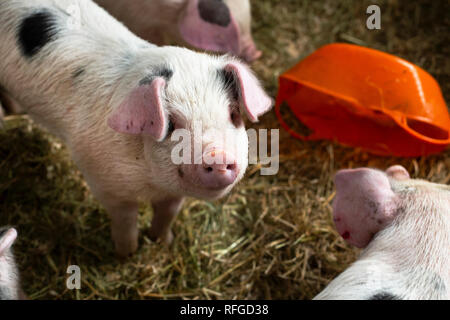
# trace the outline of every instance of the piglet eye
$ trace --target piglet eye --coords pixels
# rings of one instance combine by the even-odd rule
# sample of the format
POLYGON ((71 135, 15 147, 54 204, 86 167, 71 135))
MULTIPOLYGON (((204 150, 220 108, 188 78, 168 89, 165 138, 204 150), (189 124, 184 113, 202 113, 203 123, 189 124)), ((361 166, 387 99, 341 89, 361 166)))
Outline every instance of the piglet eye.
POLYGON ((175 127, 174 123, 172 119, 169 119, 168 130, 168 136, 172 134, 175 129, 175 127))
POLYGON ((234 126, 237 128, 241 127, 243 125, 243 121, 240 113, 238 109, 236 108, 232 108, 230 112, 230 119, 234 126))

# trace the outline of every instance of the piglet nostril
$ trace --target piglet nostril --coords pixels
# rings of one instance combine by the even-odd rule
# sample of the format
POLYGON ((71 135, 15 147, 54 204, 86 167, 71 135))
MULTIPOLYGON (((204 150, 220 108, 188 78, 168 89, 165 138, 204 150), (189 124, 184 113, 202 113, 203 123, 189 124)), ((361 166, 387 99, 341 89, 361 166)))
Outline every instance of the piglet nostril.
POLYGON ((203 160, 204 161, 202 165, 197 166, 198 177, 204 187, 220 189, 227 187, 235 182, 239 173, 239 167, 233 156, 223 151, 218 151, 215 149, 210 152, 205 154, 203 160))

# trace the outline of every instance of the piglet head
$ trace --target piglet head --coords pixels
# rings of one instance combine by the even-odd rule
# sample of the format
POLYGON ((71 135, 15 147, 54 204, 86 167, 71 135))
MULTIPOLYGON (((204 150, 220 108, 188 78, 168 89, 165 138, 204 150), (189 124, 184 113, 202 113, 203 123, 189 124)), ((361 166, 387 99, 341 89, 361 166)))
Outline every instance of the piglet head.
POLYGON ((0 259, 7 253, 15 241, 17 237, 17 231, 13 228, 0 228, 0 259))
POLYGON ((197 48, 212 51, 224 53, 231 53, 244 59, 248 62, 255 60, 261 56, 261 52, 257 50, 251 35, 250 26, 250 5, 248 0, 230 0, 226 1, 220 0, 188 0, 185 9, 181 15, 178 27, 182 38, 189 44, 197 48))
POLYGON ((152 58, 160 54, 166 68, 154 68, 160 70, 135 81, 137 85, 127 95, 123 95, 123 100, 113 111, 107 122, 113 130, 125 134, 142 136, 144 144, 143 156, 134 158, 146 160, 149 184, 173 194, 209 199, 219 198, 229 192, 242 178, 248 165, 248 139, 243 120, 243 114, 254 122, 272 107, 273 102, 264 91, 257 79, 245 64, 227 57, 215 57, 175 47, 154 48, 152 58))
POLYGON ((201 160, 194 164, 185 164, 179 168, 179 172, 191 186, 195 185, 200 188, 206 188, 211 192, 217 192, 222 195, 227 193, 244 175, 248 162, 248 141, 242 117, 244 113, 250 121, 257 122, 259 117, 272 107, 273 102, 264 91, 259 82, 247 66, 237 61, 230 61, 216 71, 219 76, 215 88, 218 101, 222 100, 221 96, 225 93, 225 103, 221 106, 213 102, 204 104, 204 114, 201 120, 205 130, 202 131, 201 143, 204 147, 201 160))
POLYGON ((407 172, 402 166, 395 166, 390 168, 385 172, 367 168, 354 169, 350 170, 342 170, 337 173, 335 179, 335 183, 337 192, 333 205, 334 222, 339 233, 347 242, 360 248, 367 246, 370 242, 375 234, 386 227, 394 218, 397 214, 399 201, 398 197, 391 188, 390 178, 399 179, 410 179, 407 172))

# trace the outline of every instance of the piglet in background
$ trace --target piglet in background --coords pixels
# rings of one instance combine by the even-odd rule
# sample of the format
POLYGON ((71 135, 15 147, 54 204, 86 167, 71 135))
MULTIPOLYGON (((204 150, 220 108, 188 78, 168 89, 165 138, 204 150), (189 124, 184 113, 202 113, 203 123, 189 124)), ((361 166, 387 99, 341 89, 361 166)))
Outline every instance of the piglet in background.
POLYGON ((337 173, 335 180, 337 191, 333 205, 335 222, 337 230, 348 243, 364 249, 358 260, 329 284, 315 299, 366 299, 370 300, 425 299, 450 299, 450 185, 436 184, 421 180, 410 179, 408 172, 402 166, 392 166, 384 172, 366 168, 350 170, 343 170, 337 173))
POLYGON ((0 229, 0 300, 15 300, 24 299, 25 297, 20 287, 19 273, 12 250, 12 246, 17 238, 17 232, 14 228, 2 227, 0 229))
POLYGON ((223 53, 230 53, 240 57, 248 62, 252 62, 261 56, 261 51, 257 50, 251 31, 251 8, 249 0, 115 0, 95 0, 99 4, 124 24, 133 32, 142 38, 158 45, 162 45, 174 42, 178 45, 189 45, 198 49, 206 50, 223 53))

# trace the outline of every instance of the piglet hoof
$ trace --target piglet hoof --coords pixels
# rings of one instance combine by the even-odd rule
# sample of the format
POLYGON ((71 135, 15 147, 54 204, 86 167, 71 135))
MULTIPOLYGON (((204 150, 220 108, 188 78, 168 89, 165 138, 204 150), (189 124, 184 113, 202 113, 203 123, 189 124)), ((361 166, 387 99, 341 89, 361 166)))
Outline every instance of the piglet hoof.
POLYGON ((133 255, 136 251, 138 247, 138 245, 137 241, 131 241, 129 242, 115 243, 115 249, 116 255, 119 260, 125 260, 133 255))
POLYGON ((174 237, 172 230, 169 229, 166 233, 156 232, 150 228, 149 232, 148 234, 151 241, 155 242, 160 243, 166 246, 170 246, 172 244, 174 237))

